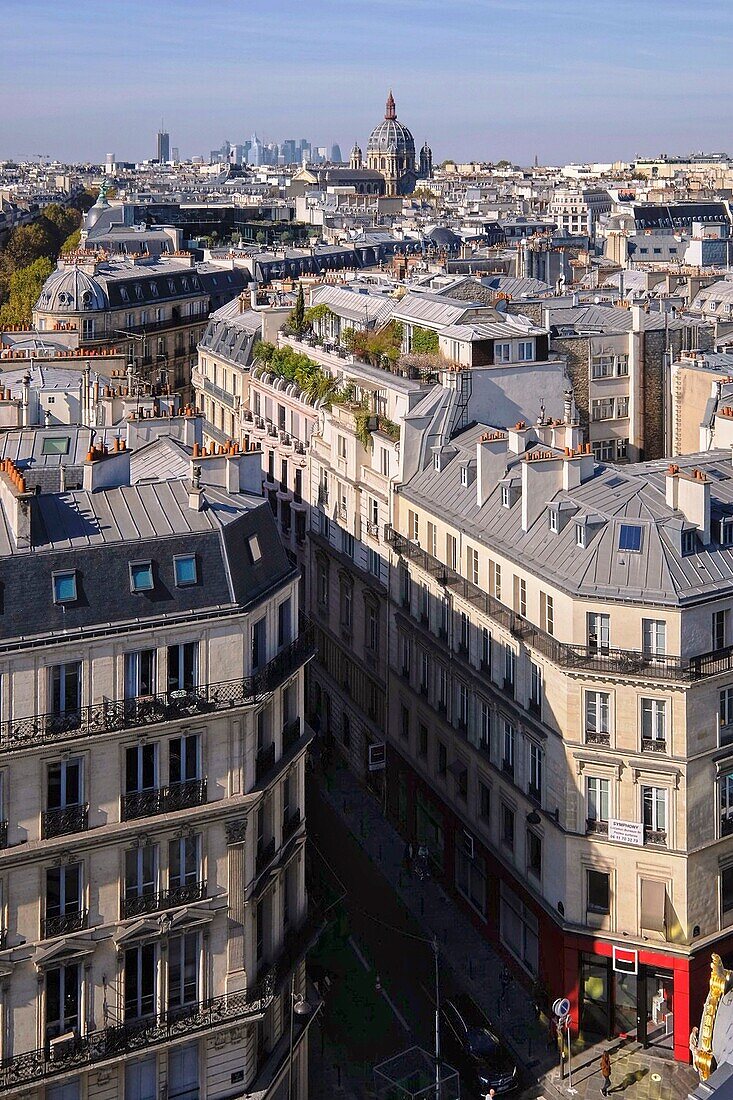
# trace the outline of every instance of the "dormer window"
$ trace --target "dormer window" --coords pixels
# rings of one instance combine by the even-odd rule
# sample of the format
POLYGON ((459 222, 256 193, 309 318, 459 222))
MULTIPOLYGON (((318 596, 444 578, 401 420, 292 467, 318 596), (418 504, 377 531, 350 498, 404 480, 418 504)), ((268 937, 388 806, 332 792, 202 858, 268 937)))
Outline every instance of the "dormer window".
POLYGON ((510 508, 511 504, 511 491, 509 485, 501 485, 501 498, 502 506, 506 508, 510 508))
POLYGON ((642 536, 642 527, 638 525, 622 524, 620 526, 618 548, 621 551, 634 552, 641 552, 642 536))
POLYGON ((433 466, 436 471, 440 471, 440 455, 437 453, 435 453, 433 459, 433 466))
POLYGON ((53 591, 54 604, 64 604, 73 602, 77 600, 76 570, 69 571, 60 571, 52 573, 53 591))
POLYGON ((582 548, 586 548, 586 527, 582 524, 576 524, 575 530, 576 538, 576 545, 582 548))
POLYGON ((697 531, 694 529, 683 530, 681 543, 683 556, 690 554, 695 553, 697 544, 697 531))
POLYGON ((145 561, 131 562, 129 567, 130 575, 130 586, 133 593, 143 592, 152 590, 154 586, 152 566, 152 561, 145 561))
POLYGON ((555 509, 551 509, 548 514, 549 530, 553 533, 559 533, 559 512, 555 509))
POLYGON ((469 482, 469 472, 467 466, 463 466, 461 469, 461 483, 463 487, 468 486, 469 482))

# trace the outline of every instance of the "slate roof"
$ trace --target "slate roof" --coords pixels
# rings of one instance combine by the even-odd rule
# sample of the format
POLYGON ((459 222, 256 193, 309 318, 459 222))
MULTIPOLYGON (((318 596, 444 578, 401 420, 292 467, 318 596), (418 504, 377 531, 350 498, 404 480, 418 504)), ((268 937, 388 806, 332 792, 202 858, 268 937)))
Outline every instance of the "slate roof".
POLYGON ((487 320, 495 318, 495 310, 480 301, 473 302, 460 300, 440 294, 407 292, 409 293, 399 302, 395 310, 395 316, 419 324, 423 322, 439 326, 445 326, 460 323, 470 311, 480 310, 485 313, 487 320))
MULTIPOLYGON (((487 426, 477 424, 452 438, 449 450, 456 449, 438 474, 423 451, 423 466, 401 490, 401 495, 453 523, 470 538, 533 571, 540 569, 549 582, 574 595, 613 600, 643 600, 646 604, 675 605, 718 596, 733 589, 733 548, 720 546, 715 540, 717 524, 713 523, 713 541, 705 548, 698 540, 696 552, 684 555, 677 551, 670 533, 683 517, 666 505, 665 477, 668 460, 620 467, 596 466, 594 476, 571 491, 559 491, 550 499, 573 506, 575 520, 587 518, 598 524, 585 549, 576 545, 575 522, 567 523, 559 533, 551 533, 545 509, 525 533, 521 525, 521 500, 508 509, 502 506, 498 484, 483 505, 478 507, 476 483, 466 487, 461 484, 461 463, 476 455, 476 443, 487 426), (618 548, 621 522, 642 526, 641 553, 621 552, 618 548)), ((681 469, 700 468, 710 476, 713 516, 733 514, 733 467, 728 450, 675 458, 681 469)), ((507 469, 519 475, 521 458, 512 454, 507 469)), ((500 459, 494 472, 499 479, 507 468, 506 457, 500 459)))
POLYGON ((385 295, 350 288, 345 286, 333 286, 327 284, 314 289, 312 296, 312 305, 325 304, 337 315, 346 319, 364 322, 373 322, 378 328, 387 323, 395 309, 396 300, 385 295))
POLYGON ((207 327, 201 340, 199 346, 217 356, 239 366, 250 366, 255 341, 261 333, 261 315, 255 311, 248 309, 240 313, 239 299, 235 298, 210 315, 207 327))

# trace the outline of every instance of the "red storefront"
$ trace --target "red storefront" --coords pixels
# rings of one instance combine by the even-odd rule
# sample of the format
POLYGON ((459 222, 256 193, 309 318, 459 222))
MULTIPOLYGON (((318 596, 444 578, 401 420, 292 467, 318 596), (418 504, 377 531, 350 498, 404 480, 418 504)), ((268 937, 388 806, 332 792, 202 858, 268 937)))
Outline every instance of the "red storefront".
POLYGON ((692 955, 672 953, 665 944, 639 946, 623 938, 603 939, 596 933, 583 934, 562 928, 562 916, 542 907, 503 863, 464 824, 425 781, 389 745, 387 771, 389 816, 408 839, 428 847, 434 871, 476 925, 503 957, 518 980, 531 987, 537 977, 551 999, 566 995, 571 1001, 572 1033, 590 1043, 625 1035, 634 1035, 639 1041, 681 1061, 689 1062, 689 1038, 692 1027, 698 1025, 709 982, 711 952, 733 952, 733 933, 692 955))

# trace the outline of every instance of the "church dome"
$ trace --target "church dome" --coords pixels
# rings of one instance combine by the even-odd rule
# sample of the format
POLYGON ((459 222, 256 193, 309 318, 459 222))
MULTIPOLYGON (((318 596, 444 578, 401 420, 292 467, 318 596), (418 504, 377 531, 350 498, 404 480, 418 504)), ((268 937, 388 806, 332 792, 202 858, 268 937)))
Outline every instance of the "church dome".
POLYGON ((409 129, 397 120, 395 102, 390 91, 387 101, 384 119, 374 129, 369 138, 367 148, 367 153, 378 153, 404 155, 414 160, 415 152, 415 145, 413 136, 409 129))
POLYGON ((78 266, 61 266, 51 274, 44 284, 38 301, 35 308, 42 312, 66 312, 73 313, 109 309, 105 292, 100 282, 78 266))

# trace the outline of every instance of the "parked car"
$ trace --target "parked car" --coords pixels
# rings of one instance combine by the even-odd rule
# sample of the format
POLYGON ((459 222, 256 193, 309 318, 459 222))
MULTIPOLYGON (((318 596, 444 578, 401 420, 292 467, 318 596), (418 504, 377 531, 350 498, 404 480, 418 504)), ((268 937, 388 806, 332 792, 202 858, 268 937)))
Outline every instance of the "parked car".
POLYGON ((488 1022, 471 998, 462 996, 446 1002, 441 1007, 441 1049, 443 1057, 459 1073, 463 1094, 483 1098, 488 1096, 490 1088, 494 1090, 497 1096, 507 1095, 518 1087, 519 1079, 516 1063, 506 1047, 492 1030, 488 1022))

